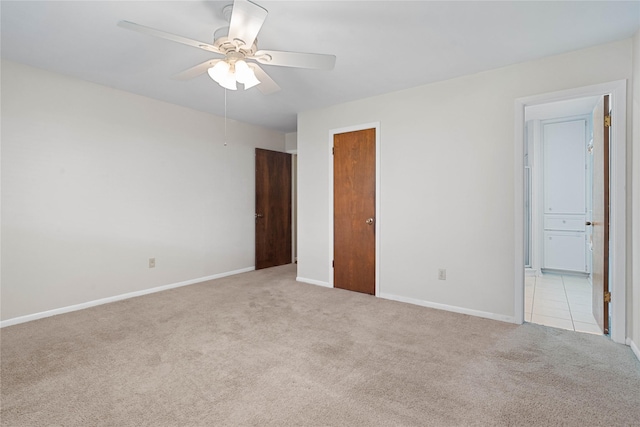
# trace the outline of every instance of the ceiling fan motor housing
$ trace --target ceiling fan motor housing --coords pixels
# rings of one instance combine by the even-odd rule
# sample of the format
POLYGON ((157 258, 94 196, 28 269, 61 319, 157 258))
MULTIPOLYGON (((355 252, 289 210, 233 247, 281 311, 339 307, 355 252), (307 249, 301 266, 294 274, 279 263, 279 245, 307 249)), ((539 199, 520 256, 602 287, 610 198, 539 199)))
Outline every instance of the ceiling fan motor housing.
POLYGON ((213 45, 221 51, 227 58, 231 60, 235 59, 235 60, 253 56, 257 50, 257 38, 253 43, 251 47, 247 47, 243 40, 230 40, 228 36, 229 31, 229 27, 224 27, 215 31, 213 45))

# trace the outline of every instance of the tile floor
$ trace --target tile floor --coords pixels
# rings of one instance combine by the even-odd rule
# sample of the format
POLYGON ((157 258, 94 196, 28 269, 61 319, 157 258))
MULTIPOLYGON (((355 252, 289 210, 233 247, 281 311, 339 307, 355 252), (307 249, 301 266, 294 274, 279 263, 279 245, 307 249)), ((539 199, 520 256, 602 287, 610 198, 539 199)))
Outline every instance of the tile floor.
POLYGON ((591 285, 588 278, 568 275, 552 274, 546 274, 536 277, 530 276, 525 278, 525 321, 542 325, 581 332, 596 334, 603 334, 592 315, 592 305, 591 285))

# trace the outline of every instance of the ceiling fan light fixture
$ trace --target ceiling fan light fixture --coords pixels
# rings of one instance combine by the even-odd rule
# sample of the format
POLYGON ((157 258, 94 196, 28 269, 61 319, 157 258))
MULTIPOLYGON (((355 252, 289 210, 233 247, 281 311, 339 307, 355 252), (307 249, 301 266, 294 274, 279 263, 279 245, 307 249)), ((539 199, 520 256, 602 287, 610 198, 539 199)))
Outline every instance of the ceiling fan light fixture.
POLYGON ((254 74, 252 77, 253 78, 244 82, 244 89, 246 90, 257 85, 261 83, 254 74))
POLYGON ((227 89, 232 90, 237 90, 236 81, 235 76, 231 68, 231 65, 226 61, 219 61, 212 67, 208 69, 209 76, 221 86, 227 89))
POLYGON ((225 78, 217 82, 221 85, 221 86, 227 89, 232 90, 237 90, 236 80, 233 74, 233 73, 230 72, 225 78))
POLYGON ((245 83, 245 81, 250 79, 253 74, 253 78, 254 76, 252 71, 244 60, 237 60, 235 63, 235 70, 236 80, 240 83, 245 83))
POLYGON ((238 60, 235 64, 235 75, 238 82, 243 84, 245 90, 257 85, 261 83, 260 82, 255 75, 254 70, 243 60, 238 60))
POLYGON ((238 60, 232 63, 227 60, 221 60, 208 69, 209 76, 221 86, 230 90, 237 90, 237 86, 236 82, 243 84, 245 90, 257 85, 261 83, 255 75, 253 68, 248 65, 244 60, 238 60))
POLYGON ((208 73, 211 78, 218 83, 222 80, 226 78, 230 71, 230 64, 225 61, 219 61, 212 67, 208 69, 208 73))

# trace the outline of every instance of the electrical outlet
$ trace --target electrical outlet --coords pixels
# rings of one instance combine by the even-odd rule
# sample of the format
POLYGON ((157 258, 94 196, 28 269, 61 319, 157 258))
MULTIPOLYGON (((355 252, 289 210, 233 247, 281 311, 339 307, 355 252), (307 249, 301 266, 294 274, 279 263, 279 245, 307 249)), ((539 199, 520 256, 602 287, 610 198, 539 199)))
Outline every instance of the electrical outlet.
POLYGON ((438 272, 438 280, 446 280, 446 269, 439 269, 438 272))
POLYGON ((155 268, 155 258, 149 258, 149 268, 155 268))

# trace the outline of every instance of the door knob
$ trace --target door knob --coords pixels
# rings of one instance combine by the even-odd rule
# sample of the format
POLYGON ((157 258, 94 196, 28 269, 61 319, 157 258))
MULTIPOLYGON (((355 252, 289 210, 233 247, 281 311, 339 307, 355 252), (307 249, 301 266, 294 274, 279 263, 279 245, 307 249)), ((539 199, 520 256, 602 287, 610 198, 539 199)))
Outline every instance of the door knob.
POLYGON ((258 218, 262 218, 263 216, 263 214, 256 213, 255 216, 256 220, 258 218))
POLYGON ((367 223, 365 224, 372 225, 374 221, 374 219, 372 218, 368 218, 365 222, 367 223))
POLYGON ((588 226, 595 225, 590 221, 586 221, 585 225, 588 226))

